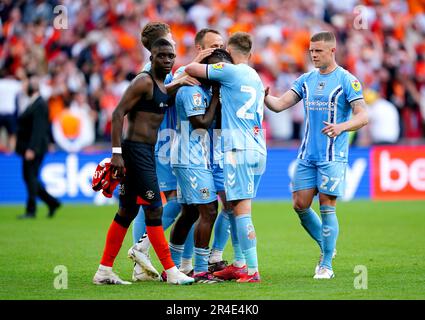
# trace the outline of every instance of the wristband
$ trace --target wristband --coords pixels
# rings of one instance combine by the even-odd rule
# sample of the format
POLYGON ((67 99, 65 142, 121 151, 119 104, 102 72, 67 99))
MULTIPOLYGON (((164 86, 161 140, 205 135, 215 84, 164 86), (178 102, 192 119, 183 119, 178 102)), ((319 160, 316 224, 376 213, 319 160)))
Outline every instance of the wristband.
POLYGON ((122 154, 122 150, 121 147, 112 147, 112 154, 122 154))

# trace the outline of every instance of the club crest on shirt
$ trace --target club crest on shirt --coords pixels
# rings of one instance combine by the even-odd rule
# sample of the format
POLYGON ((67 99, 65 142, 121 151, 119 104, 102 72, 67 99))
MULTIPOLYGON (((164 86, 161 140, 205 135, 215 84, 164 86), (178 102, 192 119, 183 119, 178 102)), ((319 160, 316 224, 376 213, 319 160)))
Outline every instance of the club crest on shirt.
POLYGON ((351 80, 351 85, 352 87, 356 92, 361 90, 361 85, 359 81, 357 80, 353 80, 352 82, 351 80))
POLYGON ((192 95, 193 104, 198 107, 201 106, 202 102, 202 97, 200 93, 197 93, 192 95))
POLYGON ((322 81, 318 83, 317 90, 322 91, 323 90, 325 86, 325 82, 322 81))
POLYGON ((224 63, 222 62, 220 62, 212 65, 213 69, 223 69, 224 65, 224 63))

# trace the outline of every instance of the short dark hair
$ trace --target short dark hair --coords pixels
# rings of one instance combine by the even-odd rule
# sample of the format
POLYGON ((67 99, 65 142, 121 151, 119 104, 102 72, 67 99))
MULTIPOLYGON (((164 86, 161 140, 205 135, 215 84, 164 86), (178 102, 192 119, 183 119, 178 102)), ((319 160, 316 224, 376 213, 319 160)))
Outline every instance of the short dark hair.
POLYGON ((232 58, 230 54, 225 50, 220 48, 221 49, 216 49, 208 56, 201 61, 201 63, 207 64, 210 59, 217 59, 219 63, 220 62, 227 62, 234 63, 232 58))
POLYGON ((141 33, 141 40, 143 45, 146 49, 150 51, 152 47, 152 44, 159 38, 165 37, 168 33, 172 33, 171 32, 169 25, 165 23, 159 22, 151 22, 147 24, 146 24, 142 30, 141 33))
POLYGON ((208 28, 204 28, 197 32, 195 36, 195 45, 201 45, 202 42, 204 38, 207 33, 214 33, 218 35, 221 35, 219 31, 212 29, 208 28))
POLYGON ((167 40, 163 38, 160 38, 153 42, 153 44, 151 46, 151 50, 154 50, 152 49, 160 47, 165 46, 169 46, 173 48, 175 47, 167 40))
POLYGON ((312 42, 324 41, 327 42, 335 42, 336 44, 336 38, 333 32, 327 31, 322 31, 313 35, 310 40, 312 42))
POLYGON ((242 53, 246 55, 247 55, 251 52, 252 46, 252 40, 250 34, 249 34, 245 32, 236 32, 229 38, 228 42, 228 46, 232 46, 233 47, 242 53))

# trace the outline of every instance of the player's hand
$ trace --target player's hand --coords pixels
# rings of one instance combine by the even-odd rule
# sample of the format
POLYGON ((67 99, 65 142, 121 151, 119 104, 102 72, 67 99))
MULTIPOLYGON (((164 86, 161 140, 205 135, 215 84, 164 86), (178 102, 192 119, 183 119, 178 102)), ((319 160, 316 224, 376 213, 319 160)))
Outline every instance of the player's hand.
POLYGON ((186 74, 187 75, 182 76, 179 80, 180 85, 182 86, 186 86, 201 85, 201 84, 198 79, 195 78, 186 74))
POLYGON ((325 125, 321 132, 324 134, 325 134, 332 138, 333 137, 335 137, 341 134, 344 130, 343 131, 343 126, 340 124, 335 124, 324 121, 323 122, 325 125))
POLYGON ((35 152, 31 149, 27 149, 25 152, 25 156, 24 154, 25 160, 30 161, 34 160, 35 156, 35 152))
POLYGON ((115 178, 122 178, 124 175, 125 170, 124 161, 121 154, 115 153, 114 153, 111 158, 111 165, 112 177, 115 178))
POLYGON ((194 62, 200 63, 203 59, 209 56, 216 48, 207 48, 209 49, 205 49, 201 51, 200 51, 193 61, 194 62))

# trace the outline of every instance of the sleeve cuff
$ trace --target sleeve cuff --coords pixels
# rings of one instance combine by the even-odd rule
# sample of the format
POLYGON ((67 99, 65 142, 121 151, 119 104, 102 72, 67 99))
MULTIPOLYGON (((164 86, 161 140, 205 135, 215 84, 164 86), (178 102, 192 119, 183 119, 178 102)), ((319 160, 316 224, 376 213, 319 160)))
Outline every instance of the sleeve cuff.
POLYGON ((302 99, 302 96, 293 88, 291 88, 292 91, 297 94, 300 99, 302 99))
POLYGON ((357 97, 349 101, 350 104, 355 101, 362 99, 364 99, 364 98, 362 95, 361 97, 357 97))

